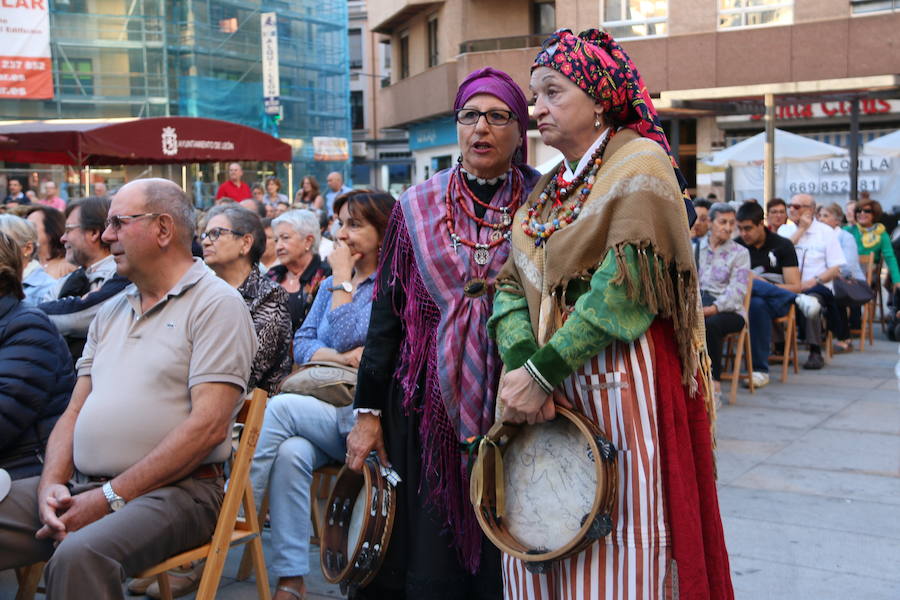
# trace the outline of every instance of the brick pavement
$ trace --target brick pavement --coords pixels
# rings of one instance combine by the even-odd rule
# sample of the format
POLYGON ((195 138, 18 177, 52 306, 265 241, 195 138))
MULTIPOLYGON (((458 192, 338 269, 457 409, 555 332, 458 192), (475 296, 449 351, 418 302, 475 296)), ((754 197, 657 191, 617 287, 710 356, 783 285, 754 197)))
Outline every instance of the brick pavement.
MULTIPOLYGON (((900 518, 900 396, 892 367, 898 359, 897 344, 888 342, 878 331, 874 349, 838 356, 822 371, 791 374, 787 385, 774 381, 753 395, 741 390, 735 405, 723 407, 718 420, 718 462, 720 497, 737 599, 742 600, 825 600, 836 599, 897 600, 900 596, 900 518)), ((239 553, 232 553, 218 597, 224 600, 251 600, 257 597, 253 583, 233 581, 239 553)), ((325 583, 315 565, 309 578, 310 600, 341 598, 338 588, 325 583)), ((16 582, 10 572, 0 573, 0 600, 13 600, 16 582)))

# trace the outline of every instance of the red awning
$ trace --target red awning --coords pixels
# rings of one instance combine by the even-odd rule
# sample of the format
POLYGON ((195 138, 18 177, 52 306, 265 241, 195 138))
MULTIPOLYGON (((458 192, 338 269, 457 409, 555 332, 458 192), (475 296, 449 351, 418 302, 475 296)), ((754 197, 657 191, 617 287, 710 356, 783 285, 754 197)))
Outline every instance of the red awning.
POLYGON ((94 122, 78 121, 37 121, 0 125, 0 159, 8 162, 77 165, 166 164, 242 161, 290 162, 292 154, 291 145, 256 129, 219 120, 189 117, 158 117, 94 122))

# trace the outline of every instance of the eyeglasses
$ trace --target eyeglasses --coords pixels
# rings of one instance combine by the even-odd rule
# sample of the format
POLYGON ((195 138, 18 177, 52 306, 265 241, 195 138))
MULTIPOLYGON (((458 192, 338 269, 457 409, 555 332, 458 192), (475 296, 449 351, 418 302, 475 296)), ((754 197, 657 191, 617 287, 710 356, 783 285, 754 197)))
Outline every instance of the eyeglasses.
POLYGON ((156 217, 165 213, 141 213, 143 214, 127 215, 115 215, 108 218, 105 222, 106 228, 111 228, 115 231, 119 231, 122 226, 140 218, 156 217))
POLYGON ((212 242, 216 242, 223 233, 230 233, 238 237, 245 235, 244 233, 234 230, 222 227, 215 227, 201 234, 199 239, 204 240, 208 239, 212 242))
POLYGON ((505 126, 512 120, 516 120, 516 115, 510 111, 497 109, 483 112, 473 109, 464 108, 457 110, 455 117, 457 122, 463 125, 475 125, 483 115, 486 119, 487 123, 494 126, 505 126))
POLYGON ((81 227, 80 225, 76 224, 68 225, 68 224, 64 226, 64 232, 67 234, 76 229, 80 229, 81 227))
POLYGON ((874 214, 873 210, 869 208, 856 208, 855 211, 856 215, 857 214, 861 213, 874 214))
POLYGON ((790 204, 788 208, 800 210, 798 209, 808 208, 812 207, 812 205, 800 204, 790 204))

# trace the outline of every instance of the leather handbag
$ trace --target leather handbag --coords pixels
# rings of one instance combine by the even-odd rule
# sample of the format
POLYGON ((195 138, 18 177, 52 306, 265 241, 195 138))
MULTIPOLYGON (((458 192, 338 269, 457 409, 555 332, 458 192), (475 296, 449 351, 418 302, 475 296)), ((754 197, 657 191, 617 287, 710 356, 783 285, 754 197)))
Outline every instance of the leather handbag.
POLYGON ((838 304, 857 306, 862 306, 871 301, 874 297, 874 293, 871 287, 863 281, 849 278, 838 277, 833 280, 834 294, 838 304))
POLYGON ((337 407, 347 407, 353 402, 357 380, 357 370, 352 367, 331 361, 313 361, 301 365, 297 371, 281 382, 280 387, 280 393, 292 393, 311 396, 337 407))

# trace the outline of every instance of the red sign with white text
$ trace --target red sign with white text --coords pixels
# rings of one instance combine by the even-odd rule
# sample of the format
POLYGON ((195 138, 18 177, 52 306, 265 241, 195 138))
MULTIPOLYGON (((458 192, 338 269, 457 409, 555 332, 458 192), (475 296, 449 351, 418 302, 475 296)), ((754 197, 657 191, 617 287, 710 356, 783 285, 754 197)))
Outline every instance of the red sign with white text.
POLYGON ((0 0, 0 38, 3 42, 0 48, 0 98, 19 99, 48 99, 53 97, 52 63, 50 50, 48 0, 0 0))

